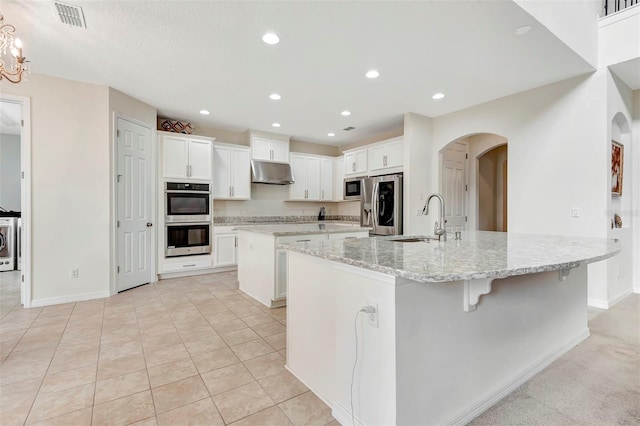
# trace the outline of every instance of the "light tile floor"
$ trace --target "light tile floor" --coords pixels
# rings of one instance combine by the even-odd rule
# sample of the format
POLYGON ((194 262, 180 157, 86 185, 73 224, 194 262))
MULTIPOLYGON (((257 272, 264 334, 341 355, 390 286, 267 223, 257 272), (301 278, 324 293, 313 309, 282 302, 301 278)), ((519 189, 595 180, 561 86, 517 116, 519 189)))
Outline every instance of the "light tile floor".
MULTIPOLYGON (((281 425, 300 424, 315 425, 336 424, 328 407, 288 372, 284 368, 286 340, 285 333, 286 308, 268 309, 239 291, 235 272, 166 280, 127 291, 111 298, 39 308, 23 309, 14 298, 6 303, 15 305, 7 312, 0 312, 0 424, 4 426, 28 424, 49 425, 225 425, 281 425)), ((2 287, 6 287, 12 276, 1 275, 2 287)), ((1 292, 4 308, 5 294, 1 292)))
MULTIPOLYGON (((0 420, 0 425, 26 424, 47 425, 224 425, 337 425, 326 405, 284 369, 286 308, 269 310, 238 290, 236 273, 226 273, 168 280, 134 289, 110 298, 41 308, 23 309, 19 303, 19 283, 15 273, 0 273, 0 420)), ((472 422, 473 425, 589 425, 640 424, 640 295, 631 295, 610 310, 589 309, 589 324, 592 336, 472 422)))

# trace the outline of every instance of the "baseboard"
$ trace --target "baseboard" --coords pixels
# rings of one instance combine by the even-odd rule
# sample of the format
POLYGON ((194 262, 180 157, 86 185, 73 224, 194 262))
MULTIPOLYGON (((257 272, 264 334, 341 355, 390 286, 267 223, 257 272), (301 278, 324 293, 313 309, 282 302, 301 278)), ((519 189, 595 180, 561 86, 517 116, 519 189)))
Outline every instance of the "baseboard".
POLYGON ((609 304, 606 300, 596 299, 589 298, 587 302, 588 306, 591 307, 602 309, 607 309, 609 308, 609 304))
POLYGON ((465 409, 457 416, 448 421, 446 424, 451 425, 465 425, 491 407, 543 370, 553 362, 590 336, 588 327, 566 343, 554 350, 549 352, 538 360, 523 369, 518 373, 508 382, 499 388, 495 389, 479 401, 465 409))
POLYGON ((30 307, 40 307, 59 304, 79 302, 84 301, 102 298, 106 298, 110 297, 110 291, 97 291, 99 292, 94 292, 77 294, 66 296, 55 297, 51 298, 37 299, 32 300, 30 307))
POLYGON ((355 426, 360 425, 365 425, 356 415, 352 418, 350 409, 348 409, 341 404, 337 402, 331 405, 332 409, 332 416, 342 425, 351 425, 355 426))
POLYGON ((609 309, 631 294, 635 292, 636 289, 632 290, 634 291, 630 290, 626 291, 620 295, 609 301, 598 299, 588 299, 588 306, 603 309, 609 309))
POLYGON ((228 272, 237 270, 237 266, 228 266, 226 267, 220 267, 203 269, 192 271, 182 271, 176 272, 160 273, 158 276, 159 280, 166 279, 193 276, 215 273, 228 272))

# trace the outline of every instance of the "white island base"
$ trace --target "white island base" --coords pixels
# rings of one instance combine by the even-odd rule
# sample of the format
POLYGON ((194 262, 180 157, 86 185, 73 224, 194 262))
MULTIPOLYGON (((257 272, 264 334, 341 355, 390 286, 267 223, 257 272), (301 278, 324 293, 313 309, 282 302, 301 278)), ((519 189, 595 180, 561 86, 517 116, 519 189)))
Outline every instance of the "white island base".
POLYGON ((334 417, 343 425, 352 424, 352 414, 356 424, 377 425, 425 425, 466 424, 590 335, 587 325, 587 265, 583 263, 573 269, 514 276, 493 280, 489 293, 480 297, 476 310, 471 312, 464 282, 422 283, 289 250, 288 257, 287 368, 330 406, 334 417), (353 385, 353 400, 351 405, 351 381, 356 351, 354 329, 356 314, 362 306, 378 305, 378 327, 371 325, 367 314, 361 313, 357 317, 358 356, 353 385))

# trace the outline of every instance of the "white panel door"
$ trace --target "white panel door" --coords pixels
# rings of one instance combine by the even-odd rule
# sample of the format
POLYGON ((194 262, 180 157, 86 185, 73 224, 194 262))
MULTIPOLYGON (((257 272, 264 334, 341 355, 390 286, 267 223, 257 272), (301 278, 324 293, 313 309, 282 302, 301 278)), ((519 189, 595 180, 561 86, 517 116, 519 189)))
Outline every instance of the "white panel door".
POLYGON ((453 143, 443 151, 442 182, 442 194, 445 201, 445 220, 447 232, 451 232, 460 231, 466 228, 467 202, 466 169, 467 145, 460 143, 453 143))
POLYGON ((195 180, 211 180, 212 176, 212 140, 191 138, 189 140, 189 178, 195 180))
POLYGON ((218 267, 221 266, 228 266, 237 265, 237 237, 235 233, 230 233, 226 234, 217 234, 214 238, 214 266, 218 267))
POLYGON ((152 258, 155 254, 152 244, 151 191, 153 187, 151 180, 152 174, 152 163, 150 135, 150 129, 120 118, 117 122, 117 182, 117 257, 118 261, 117 284, 117 290, 121 291, 147 283, 151 282, 153 277, 152 258))
POLYGON ((213 178, 213 188, 212 192, 215 199, 223 199, 231 197, 231 173, 232 165, 231 161, 232 155, 230 147, 218 145, 214 145, 213 150, 214 163, 213 178))
POLYGON ((288 162, 289 158, 289 143, 285 141, 273 140, 271 141, 272 157, 272 161, 283 162, 288 162))
POLYGON ((321 194, 320 183, 321 163, 319 158, 309 157, 305 160, 306 178, 306 200, 320 200, 321 194))
POLYGON ((403 165, 404 161, 404 143, 403 139, 399 139, 389 143, 387 146, 387 151, 385 165, 387 167, 398 167, 403 165))
POLYGON ((251 142, 251 158, 259 160, 271 160, 272 154, 271 141, 267 139, 255 137, 252 137, 251 142))
POLYGON ((290 161, 291 163, 291 169, 294 183, 289 186, 290 192, 290 199, 295 200, 302 200, 306 199, 306 160, 305 156, 291 155, 290 161))
POLYGON ((251 199, 251 187, 250 164, 250 154, 249 149, 231 149, 231 161, 232 165, 231 170, 232 197, 236 199, 251 199))

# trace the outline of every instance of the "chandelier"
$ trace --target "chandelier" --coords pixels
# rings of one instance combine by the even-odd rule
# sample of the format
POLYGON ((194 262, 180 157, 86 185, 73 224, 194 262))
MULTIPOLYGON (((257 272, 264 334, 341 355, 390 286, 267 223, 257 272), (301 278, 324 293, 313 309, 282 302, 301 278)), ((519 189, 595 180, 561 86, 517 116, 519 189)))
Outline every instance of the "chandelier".
POLYGON ((30 72, 28 62, 22 54, 22 43, 20 39, 14 37, 15 27, 9 24, 5 24, 3 16, 0 13, 0 81, 4 78, 13 83, 18 83, 22 80, 23 76, 30 72), (10 65, 7 69, 5 66, 5 58, 7 56, 7 49, 11 52, 10 65))

